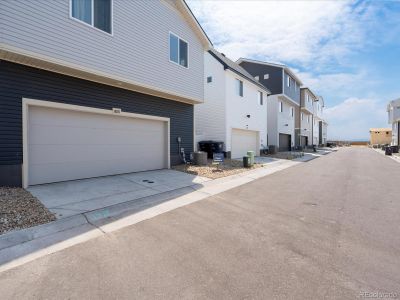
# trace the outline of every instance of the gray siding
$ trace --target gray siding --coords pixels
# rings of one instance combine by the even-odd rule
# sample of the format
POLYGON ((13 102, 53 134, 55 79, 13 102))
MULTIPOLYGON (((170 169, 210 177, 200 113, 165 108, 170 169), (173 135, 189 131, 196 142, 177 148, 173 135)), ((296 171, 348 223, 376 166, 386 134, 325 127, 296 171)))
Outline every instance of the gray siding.
POLYGON ((167 3, 161 0, 136 1, 132 0, 113 0, 113 36, 77 21, 69 17, 70 5, 70 0, 2 0, 0 12, 0 43, 73 64, 103 72, 145 85, 188 97, 203 100, 203 66, 204 62, 203 53, 204 49, 198 37, 184 18, 176 9, 172 2, 167 3), (187 69, 169 61, 169 30, 189 42, 189 68, 187 69))
POLYGON ((254 77, 259 75, 259 82, 263 85, 270 90, 272 95, 277 94, 282 94, 282 69, 277 67, 269 66, 255 63, 247 62, 241 62, 240 65, 242 67, 249 73, 254 77), (264 74, 269 74, 269 79, 264 79, 264 74))
POLYGON ((179 135, 182 139, 182 144, 187 154, 193 151, 193 105, 172 101, 157 97, 134 92, 67 76, 4 61, 0 61, 0 181, 0 185, 21 185, 21 165, 23 160, 22 149, 22 97, 29 98, 105 109, 120 108, 124 111, 170 118, 170 142, 171 164, 179 164, 178 146, 176 140, 179 135))
POLYGON ((285 72, 284 73, 284 94, 288 96, 293 100, 300 105, 300 86, 298 82, 296 82, 296 86, 294 85, 295 79, 292 77, 285 72), (287 81, 289 75, 292 78, 292 81, 293 85, 292 85, 289 87, 288 88, 287 81))

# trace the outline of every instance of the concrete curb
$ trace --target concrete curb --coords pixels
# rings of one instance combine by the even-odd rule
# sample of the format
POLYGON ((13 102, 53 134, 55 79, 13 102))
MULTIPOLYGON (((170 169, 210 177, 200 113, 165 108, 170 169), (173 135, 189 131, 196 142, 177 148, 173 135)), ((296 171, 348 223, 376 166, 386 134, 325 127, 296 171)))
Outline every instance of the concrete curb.
POLYGON ((145 197, 99 209, 93 211, 22 230, 10 232, 0 236, 0 272, 10 269, 45 255, 56 252, 71 246, 119 229, 126 227, 175 209, 204 199, 288 168, 319 157, 314 155, 306 160, 292 160, 275 162, 269 166, 205 182, 201 186, 199 184, 145 197))

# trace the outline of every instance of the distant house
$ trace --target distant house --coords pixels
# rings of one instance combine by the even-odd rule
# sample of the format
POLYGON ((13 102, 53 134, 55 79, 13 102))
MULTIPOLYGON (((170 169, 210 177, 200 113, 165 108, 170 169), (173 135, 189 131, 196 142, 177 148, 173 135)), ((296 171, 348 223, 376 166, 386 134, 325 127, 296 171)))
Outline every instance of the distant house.
POLYGON ((387 105, 388 119, 389 124, 391 124, 392 128, 392 135, 391 144, 394 145, 400 145, 400 98, 389 102, 388 107, 387 105))
POLYGON ((241 58, 236 62, 253 76, 262 84, 271 91, 271 96, 268 97, 268 145, 273 145, 278 146, 279 151, 290 151, 295 145, 295 119, 301 117, 295 113, 300 106, 300 86, 303 84, 290 68, 282 64, 271 63, 241 58))
POLYGON ((309 88, 305 87, 306 88, 301 88, 301 103, 300 107, 296 107, 296 114, 300 116, 296 120, 295 128, 296 136, 296 145, 299 145, 303 147, 311 146, 313 143, 312 135, 313 137, 313 125, 314 103, 318 98, 309 88))
POLYGON ((205 54, 204 65, 205 74, 204 89, 204 103, 200 105, 195 105, 195 137, 197 142, 208 140, 212 140, 223 141, 225 145, 225 151, 233 158, 240 158, 246 155, 248 151, 254 151, 257 156, 261 150, 267 146, 267 97, 270 91, 245 70, 236 63, 218 51, 212 49, 205 54))
POLYGON ((391 144, 392 140, 392 129, 390 128, 371 128, 370 131, 370 143, 371 145, 382 144, 391 144))

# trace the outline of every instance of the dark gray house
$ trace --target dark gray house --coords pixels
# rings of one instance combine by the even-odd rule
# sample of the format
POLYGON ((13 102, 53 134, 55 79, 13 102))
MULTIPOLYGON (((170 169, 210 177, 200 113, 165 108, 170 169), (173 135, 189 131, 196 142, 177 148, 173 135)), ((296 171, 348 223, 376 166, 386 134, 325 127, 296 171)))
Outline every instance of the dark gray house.
POLYGON ((2 32, 0 42, 0 185, 22 186, 148 170, 167 168, 171 165, 179 163, 182 149, 187 153, 194 150, 194 105, 204 102, 204 54, 212 44, 183 0, 137 1, 109 0, 94 0, 88 1, 68 0, 62 1, 6 1, 1 3, 2 32))
POLYGON ((241 58, 236 62, 253 76, 262 84, 272 92, 268 99, 267 103, 268 117, 268 145, 277 145, 280 151, 290 151, 295 145, 295 120, 300 117, 296 112, 300 106, 300 87, 302 83, 298 77, 285 65, 241 58))

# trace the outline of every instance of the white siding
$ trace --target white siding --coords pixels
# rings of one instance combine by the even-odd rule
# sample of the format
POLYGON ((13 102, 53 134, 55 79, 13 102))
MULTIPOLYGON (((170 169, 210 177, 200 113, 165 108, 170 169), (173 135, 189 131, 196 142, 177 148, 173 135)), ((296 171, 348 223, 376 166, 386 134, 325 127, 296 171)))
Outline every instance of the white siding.
POLYGON ((225 72, 223 66, 212 56, 207 51, 204 56, 205 68, 204 66, 205 72, 203 81, 204 83, 204 103, 200 104, 194 106, 195 122, 195 135, 196 147, 198 146, 198 142, 204 140, 216 140, 225 142, 226 132, 226 109, 225 86, 225 72), (212 76, 212 82, 207 84, 207 77, 212 76))
POLYGON ((301 125, 301 131, 300 135, 303 136, 307 136, 309 145, 312 143, 312 129, 313 127, 312 114, 310 114, 304 111, 301 112, 305 115, 304 116, 303 120, 300 119, 301 125), (308 124, 307 118, 309 118, 309 122, 308 124))
POLYGON ((203 100, 203 53, 204 49, 199 38, 174 6, 159 0, 137 1, 113 0, 113 36, 77 21, 69 17, 70 5, 70 0, 2 0, 0 14, 1 44, 62 61, 68 64, 77 64, 82 67, 106 73, 112 76, 117 76, 134 82, 191 98, 203 100), (170 31, 189 42, 189 69, 169 62, 169 35, 170 31))
MULTIPOLYGON (((244 79, 235 73, 228 70, 226 72, 226 84, 225 88, 226 92, 227 110, 226 114, 227 118, 226 127, 226 145, 227 151, 231 150, 232 129, 237 129, 250 130, 259 132, 258 150, 268 145, 267 144, 267 96, 265 91, 264 91, 254 84, 244 79), (239 79, 243 81, 243 97, 238 95, 236 87, 236 79, 239 79), (258 91, 263 91, 264 105, 259 105, 258 95, 258 91), (250 114, 250 118, 246 117, 250 114)), ((256 153, 257 156, 260 153, 256 153)))
MULTIPOLYGON (((283 103, 283 112, 278 111, 277 124, 278 133, 289 134, 291 135, 291 141, 292 145, 290 146, 294 146, 295 140, 295 116, 292 117, 291 112, 291 108, 295 109, 295 105, 287 101, 282 97, 277 99, 283 103)), ((278 141, 278 145, 279 147, 279 143, 278 141)))
POLYGON ((319 119, 314 116, 313 121, 313 143, 314 145, 318 145, 319 143, 319 119))

